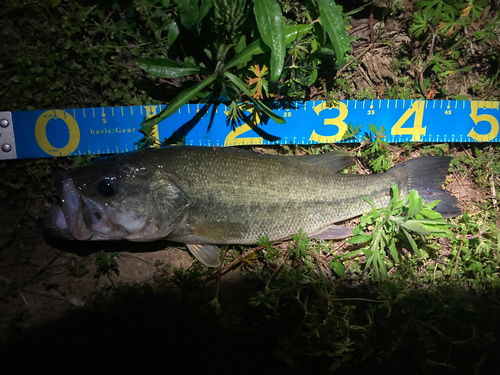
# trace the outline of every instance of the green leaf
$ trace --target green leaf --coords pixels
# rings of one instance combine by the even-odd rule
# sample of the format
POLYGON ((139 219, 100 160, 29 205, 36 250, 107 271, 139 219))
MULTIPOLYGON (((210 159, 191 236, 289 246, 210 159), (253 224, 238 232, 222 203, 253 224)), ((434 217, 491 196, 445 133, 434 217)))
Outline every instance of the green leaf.
POLYGON ((187 67, 179 67, 175 61, 164 58, 140 58, 135 61, 138 66, 147 72, 155 76, 163 78, 171 78, 182 77, 188 75, 200 73, 201 68, 197 66, 187 67))
POLYGON ((394 244, 395 243, 392 243, 388 246, 390 251, 391 255, 396 263, 399 263, 399 259, 397 250, 394 244))
POLYGON ((430 17, 430 13, 428 12, 415 12, 413 16, 413 22, 410 24, 409 29, 410 35, 414 35, 414 36, 418 37, 424 33, 427 29, 429 22, 430 17))
POLYGON ((198 0, 176 0, 175 2, 178 6, 177 11, 179 15, 182 25, 188 29, 199 32, 201 28, 201 21, 206 15, 213 4, 211 0, 201 0, 200 6, 198 0))
POLYGON ((362 197, 362 199, 366 202, 371 205, 373 210, 376 210, 376 206, 374 202, 371 198, 367 197, 362 197))
MULTIPOLYGON (((239 53, 236 46, 235 50, 237 53, 237 55, 225 65, 223 71, 226 71, 235 66, 239 69, 244 66, 247 62, 251 61, 255 55, 262 54, 266 52, 269 52, 269 48, 265 44, 262 39, 258 39, 250 44, 242 50, 239 53)), ((308 25, 294 25, 292 26, 285 26, 285 40, 286 44, 291 43, 295 39, 299 32, 304 31, 308 31, 312 27, 308 25)))
POLYGON ((401 224, 401 226, 407 229, 422 235, 430 235, 432 232, 423 224, 421 220, 409 220, 401 224))
POLYGON ((346 276, 345 275, 345 270, 343 264, 336 260, 334 260, 331 265, 331 266, 336 274, 342 277, 346 276))
POLYGON ((172 102, 157 115, 149 119, 145 120, 142 124, 140 131, 146 134, 150 134, 153 126, 159 123, 167 118, 177 111, 183 105, 187 103, 190 99, 194 97, 202 90, 209 85, 216 79, 217 75, 218 74, 214 73, 206 78, 195 86, 182 92, 174 98, 172 102))
MULTIPOLYGON (((246 41, 246 36, 244 35, 242 35, 238 40, 234 49, 235 53, 238 54, 243 51, 246 47, 247 46, 246 41)), ((242 63, 237 64, 237 69, 242 69, 245 65, 246 62, 242 63)))
POLYGON ((371 235, 363 233, 361 234, 360 234, 351 238, 350 239, 345 241, 347 243, 355 244, 368 242, 371 241, 372 237, 372 235, 371 235))
POLYGON ((311 30, 313 26, 309 25, 288 25, 284 27, 285 37, 285 44, 287 45, 293 42, 296 38, 299 33, 305 33, 311 30))
POLYGON ((403 228, 402 229, 408 240, 411 246, 414 253, 419 257, 421 257, 421 254, 414 240, 410 234, 409 235, 408 231, 403 228))
POLYGON ((282 71, 286 53, 285 46, 285 39, 284 22, 280 7, 276 0, 254 0, 254 11, 260 35, 265 44, 271 49, 271 60, 270 64, 271 70, 271 81, 278 81, 282 71))
POLYGON ((326 31, 333 45, 336 54, 337 62, 336 61, 337 66, 342 66, 346 64, 347 60, 345 56, 346 52, 350 49, 349 36, 343 21, 341 13, 333 0, 319 0, 320 14, 319 19, 326 31))
POLYGON ((423 204, 423 200, 422 199, 419 195, 417 191, 418 190, 412 189, 410 192, 409 197, 408 216, 411 217, 418 213, 421 209, 423 204))
POLYGON ((245 48, 226 64, 223 70, 224 72, 235 66, 242 66, 251 60, 256 55, 261 54, 265 52, 266 47, 263 41, 260 39, 253 42, 245 48))
POLYGON ((172 19, 165 22, 160 30, 164 30, 168 31, 167 43, 170 47, 175 41, 180 33, 178 25, 176 21, 172 19))
POLYGON ((431 219, 442 219, 442 217, 441 213, 438 212, 424 207, 424 208, 421 209, 419 213, 422 215, 431 219))
POLYGON ((258 107, 278 124, 285 124, 286 122, 283 118, 277 115, 261 101, 252 97, 249 89, 244 82, 234 75, 228 72, 224 72, 225 77, 227 78, 236 86, 249 97, 250 100, 255 103, 258 107))

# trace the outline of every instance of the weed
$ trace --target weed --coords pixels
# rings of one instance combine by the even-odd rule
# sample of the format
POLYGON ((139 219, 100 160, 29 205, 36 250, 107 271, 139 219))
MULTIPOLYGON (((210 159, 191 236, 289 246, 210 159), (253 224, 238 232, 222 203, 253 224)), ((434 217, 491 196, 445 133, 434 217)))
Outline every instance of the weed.
POLYGON ((108 276, 112 273, 119 275, 119 267, 117 261, 116 263, 116 258, 119 258, 119 253, 106 254, 104 251, 99 251, 101 252, 96 253, 96 258, 95 263, 97 267, 95 277, 99 277, 103 275, 107 275, 108 276))
POLYGON ((371 212, 362 216, 360 223, 353 232, 354 236, 346 242, 355 244, 369 242, 369 246, 356 251, 353 255, 363 252, 366 257, 366 269, 371 268, 371 275, 376 280, 389 277, 387 266, 392 267, 400 262, 398 251, 399 246, 408 244, 417 257, 422 256, 415 240, 410 232, 414 233, 422 238, 426 236, 446 237, 454 239, 453 234, 450 230, 450 225, 442 219, 441 214, 432 210, 437 205, 438 201, 425 203, 416 190, 412 190, 407 198, 400 200, 398 187, 393 183, 392 192, 393 197, 386 208, 377 210, 373 201, 367 197, 363 199, 372 206, 371 212), (374 231, 370 234, 363 231, 372 226, 374 231), (389 253, 393 260, 388 263, 386 259, 389 253))

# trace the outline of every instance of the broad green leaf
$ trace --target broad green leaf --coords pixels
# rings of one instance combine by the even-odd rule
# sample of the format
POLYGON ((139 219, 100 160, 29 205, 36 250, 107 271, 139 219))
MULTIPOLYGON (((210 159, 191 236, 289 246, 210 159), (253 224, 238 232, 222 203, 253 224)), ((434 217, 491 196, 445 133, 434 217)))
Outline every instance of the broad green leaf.
POLYGON ((255 41, 250 44, 239 53, 224 67, 223 72, 237 65, 241 66, 252 60, 252 58, 256 55, 264 53, 266 49, 264 42, 260 39, 255 41))
POLYGON ((345 271, 344 267, 339 261, 335 260, 334 260, 331 265, 331 266, 337 275, 344 277, 345 275, 345 271))
POLYGON ((402 229, 406 236, 411 246, 414 253, 419 257, 421 257, 421 254, 414 240, 411 235, 410 235, 406 229, 402 228, 402 229))
POLYGON ((319 0, 320 13, 319 18, 321 23, 325 29, 333 45, 336 54, 337 60, 336 62, 337 66, 342 66, 346 64, 347 60, 345 56, 346 52, 350 49, 349 36, 344 24, 341 13, 333 0, 319 0))
POLYGON ((174 98, 172 102, 157 115, 151 118, 144 121, 141 126, 141 131, 147 134, 150 134, 153 126, 159 123, 170 116, 178 110, 183 105, 187 103, 190 99, 194 97, 202 90, 209 85, 216 79, 217 75, 218 74, 214 73, 206 78, 195 86, 182 92, 174 98))
POLYGON ((366 265, 366 269, 368 269, 372 263, 373 261, 374 255, 374 251, 373 251, 369 249, 363 249, 363 252, 367 258, 366 265))
POLYGON ((399 263, 399 259, 397 250, 394 244, 395 243, 391 243, 388 247, 389 247, 389 252, 390 250, 391 255, 396 263, 399 263))
POLYGON ((371 241, 372 237, 372 235, 371 235, 363 233, 361 234, 360 234, 351 238, 350 239, 345 241, 347 243, 356 244, 361 243, 365 243, 371 241))
POLYGON ((374 202, 371 198, 367 197, 362 197, 362 199, 366 202, 371 205, 373 210, 376 210, 376 206, 374 202))
POLYGON ((201 26, 201 21, 206 15, 213 4, 211 0, 201 0, 201 5, 198 0, 177 0, 173 1, 178 5, 177 11, 179 15, 182 25, 188 29, 195 30, 199 33, 201 26))
POLYGON ((188 75, 200 73, 201 68, 197 66, 189 67, 179 67, 176 62, 165 58, 140 58, 135 61, 138 66, 147 72, 158 77, 165 78, 173 78, 180 77, 188 75))
POLYGON ((307 86, 311 86, 316 82, 318 75, 318 71, 316 66, 316 62, 314 60, 312 63, 312 67, 315 69, 311 72, 311 74, 308 79, 307 86))
POLYGON ((377 258, 378 263, 380 268, 380 273, 384 278, 388 278, 389 277, 387 268, 386 267, 384 260, 379 257, 380 258, 377 258))
POLYGON ((441 213, 438 212, 424 207, 424 208, 421 209, 419 213, 420 214, 428 218, 433 219, 442 219, 442 217, 441 213))
POLYGON ((425 204, 424 207, 428 209, 433 209, 439 204, 440 200, 435 200, 431 202, 425 204))
POLYGON ((300 32, 307 32, 311 30, 313 26, 309 25, 305 25, 304 24, 300 25, 289 25, 284 27, 285 37, 285 44, 287 45, 293 42, 297 36, 300 32))
POLYGON ((278 81, 282 71, 286 53, 285 46, 285 39, 284 22, 280 7, 276 0, 254 0, 254 11, 260 35, 265 44, 271 49, 271 60, 270 64, 272 81, 278 81))
POLYGON ((355 250, 346 254, 344 254, 336 257, 339 258, 347 258, 353 256, 355 256, 363 252, 363 249, 358 249, 360 250, 355 250))
POLYGON ((419 212, 422 207, 423 203, 423 202, 418 193, 416 190, 412 189, 410 192, 409 197, 408 216, 412 217, 413 216, 419 212))
POLYGON ((277 123, 281 124, 285 124, 286 121, 281 117, 277 115, 261 101, 252 97, 249 89, 243 81, 234 75, 228 72, 224 72, 224 75, 236 86, 249 97, 249 99, 253 102, 265 113, 277 123))
POLYGON ((422 235, 429 235, 432 233, 423 224, 420 220, 409 220, 401 224, 401 226, 407 229, 422 235))
MULTIPOLYGON (((243 51, 246 47, 247 46, 246 41, 246 36, 244 35, 242 35, 238 40, 234 49, 235 53, 238 54, 243 51)), ((244 67, 246 62, 241 63, 237 64, 237 69, 241 69, 244 67)))
MULTIPOLYGON (((236 65, 240 69, 256 55, 262 54, 270 51, 269 49, 261 39, 260 39, 253 42, 246 47, 240 52, 237 51, 237 55, 230 61, 225 66, 223 70, 224 71, 228 70, 236 65)), ((308 25, 294 25, 292 26, 285 26, 285 40, 286 44, 291 43, 296 37, 300 31, 306 31, 312 28, 308 25)))
POLYGON ((176 21, 172 19, 171 19, 167 21, 166 21, 162 27, 161 29, 163 30, 167 30, 168 32, 167 42, 170 47, 178 37, 180 33, 178 25, 176 21))

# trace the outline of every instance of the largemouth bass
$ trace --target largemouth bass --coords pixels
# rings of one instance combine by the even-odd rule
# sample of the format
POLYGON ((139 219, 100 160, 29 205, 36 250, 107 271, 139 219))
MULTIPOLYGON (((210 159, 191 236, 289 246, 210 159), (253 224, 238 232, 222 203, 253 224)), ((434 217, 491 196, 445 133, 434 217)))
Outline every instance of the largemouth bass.
POLYGON ((208 267, 219 266, 219 253, 216 244, 254 244, 266 234, 272 241, 285 240, 302 229, 313 238, 338 238, 346 235, 334 223, 360 215, 372 209, 361 197, 370 197, 379 208, 387 205, 391 198, 391 185, 396 182, 402 197, 415 188, 426 201, 441 200, 436 208, 445 218, 461 214, 455 197, 441 188, 447 174, 451 158, 439 156, 418 158, 395 166, 386 173, 366 175, 344 174, 336 173, 354 162, 354 158, 340 151, 311 156, 287 156, 265 155, 237 148, 171 147, 159 149, 148 149, 98 160, 91 165, 60 173, 56 178, 56 189, 62 204, 51 208, 44 219, 44 226, 51 235, 79 240, 111 240, 150 241, 162 239, 185 243, 193 255, 208 267))

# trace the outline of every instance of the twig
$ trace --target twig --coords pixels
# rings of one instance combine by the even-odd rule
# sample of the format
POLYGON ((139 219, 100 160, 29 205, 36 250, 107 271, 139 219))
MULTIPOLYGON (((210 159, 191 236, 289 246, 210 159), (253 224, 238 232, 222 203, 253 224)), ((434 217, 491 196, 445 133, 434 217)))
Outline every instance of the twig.
POLYGON ((368 299, 362 298, 337 298, 335 299, 331 299, 334 301, 361 301, 379 303, 384 303, 388 301, 381 301, 368 299))
MULTIPOLYGON (((492 201, 492 202, 494 206, 496 210, 497 208, 496 189, 495 184, 494 175, 490 173, 489 178, 489 179, 491 186, 491 195, 493 196, 492 201)), ((494 158, 490 158, 490 160, 487 164, 488 169, 489 169, 491 162, 491 160, 494 158)), ((490 150, 491 152, 491 148, 490 146, 490 150)))
POLYGON ((430 48, 429 53, 427 60, 428 62, 433 55, 433 52, 436 36, 435 32, 431 25, 429 23, 428 27, 432 30, 432 39, 430 48))
POLYGON ((27 209, 29 205, 29 198, 28 201, 27 201, 24 209, 21 214, 12 226, 11 228, 14 228, 19 222, 24 215, 27 210, 27 209))
MULTIPOLYGON (((22 297, 25 303, 29 306, 26 301, 22 292, 28 293, 30 294, 39 295, 44 297, 56 299, 64 301, 79 307, 81 307, 86 303, 80 297, 67 293, 65 298, 58 296, 52 295, 54 294, 40 292, 29 289, 27 287, 19 288, 22 297)), ((1 275, 0 276, 0 280, 10 286, 15 282, 1 275)), ((30 311, 31 313, 31 308, 30 311)))
POLYGON ((370 30, 370 39, 371 43, 370 48, 372 51, 375 47, 375 34, 373 26, 374 16, 374 3, 372 2, 370 6, 369 26, 370 30))
POLYGON ((461 242, 459 249, 459 251, 457 255, 454 267, 452 273, 451 278, 453 278, 455 273, 458 262, 458 260, 460 256, 463 244, 463 242, 461 242))
MULTIPOLYGON (((217 270, 217 282, 215 298, 216 301, 219 301, 219 294, 221 282, 221 274, 222 264, 221 262, 217 270)), ((223 253, 223 255, 222 259, 224 259, 229 246, 230 245, 226 245, 226 247, 223 253)))
POLYGON ((489 179, 490 179, 491 187, 491 192, 493 197, 492 200, 493 204, 496 210, 497 208, 496 190, 495 186, 493 174, 490 174, 489 179))
POLYGON ((340 245, 339 245, 334 249, 333 249, 330 251, 325 255, 325 259, 327 259, 333 252, 338 250, 339 248, 345 244, 345 240, 343 241, 342 241, 340 245))
MULTIPOLYGON (((220 270, 221 275, 222 275, 231 269, 235 266, 242 262, 243 257, 239 257, 220 270)), ((263 249, 264 249, 264 246, 258 246, 250 251, 248 254, 253 253, 254 253, 263 249)), ((210 281, 216 277, 217 277, 217 274, 212 274, 212 275, 206 278, 204 282, 206 283, 206 282, 210 281)))
POLYGON ((33 313, 33 312, 24 295, 21 289, 20 293, 21 297, 28 308, 28 310, 29 310, 32 315, 33 313))
POLYGON ((334 78, 335 79, 339 77, 339 75, 343 73, 350 65, 356 61, 359 61, 360 58, 369 51, 371 46, 367 46, 357 57, 355 57, 351 60, 344 66, 339 70, 337 72, 334 78))
POLYGON ((289 252, 283 259, 279 266, 278 266, 269 279, 266 284, 266 289, 268 288, 271 281, 279 269, 280 269, 287 259, 289 255, 289 252))

